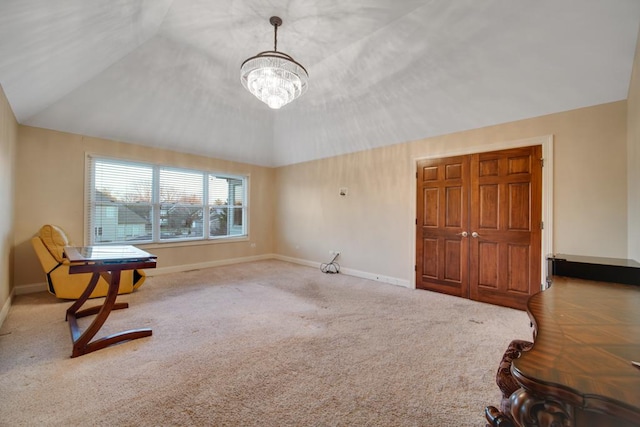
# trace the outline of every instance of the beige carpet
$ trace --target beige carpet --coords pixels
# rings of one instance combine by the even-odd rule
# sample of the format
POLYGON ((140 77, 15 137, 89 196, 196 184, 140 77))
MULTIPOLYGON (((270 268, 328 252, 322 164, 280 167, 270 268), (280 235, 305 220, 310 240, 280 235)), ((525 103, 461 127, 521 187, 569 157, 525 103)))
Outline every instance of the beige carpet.
POLYGON ((531 339, 527 313, 420 290, 412 290, 347 276, 322 274, 319 270, 278 261, 265 261, 152 277, 134 294, 119 297, 119 301, 130 301, 130 308, 112 312, 99 336, 134 327, 152 327, 154 336, 120 344, 71 360, 71 341, 64 314, 70 304, 45 293, 17 296, 0 333, 0 426, 78 426, 82 425, 179 426, 484 426, 483 409, 488 404, 499 404, 500 393, 495 384, 495 373, 502 354, 512 338, 531 339))

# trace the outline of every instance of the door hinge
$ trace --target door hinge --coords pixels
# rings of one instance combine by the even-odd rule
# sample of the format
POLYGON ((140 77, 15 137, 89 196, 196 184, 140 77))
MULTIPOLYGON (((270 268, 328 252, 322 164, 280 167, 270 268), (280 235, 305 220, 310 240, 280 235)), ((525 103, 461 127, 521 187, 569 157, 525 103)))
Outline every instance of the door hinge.
POLYGON ((415 175, 417 176, 415 176, 417 180, 418 178, 418 173, 417 171, 415 175))
POLYGON ((417 265, 414 265, 414 271, 418 272, 417 271, 417 265))
POLYGON ((544 223, 542 220, 540 223, 540 229, 543 230, 544 230, 544 223))
POLYGON ((542 167, 544 167, 544 158, 540 158, 541 166, 542 167))
POLYGON ((418 224, 417 219, 416 217, 415 221, 415 225, 417 225, 418 224))

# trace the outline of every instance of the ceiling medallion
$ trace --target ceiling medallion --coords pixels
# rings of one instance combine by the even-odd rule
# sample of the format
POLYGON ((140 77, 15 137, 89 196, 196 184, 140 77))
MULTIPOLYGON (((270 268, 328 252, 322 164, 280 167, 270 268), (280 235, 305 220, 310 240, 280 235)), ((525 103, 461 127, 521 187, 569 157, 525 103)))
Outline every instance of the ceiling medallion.
POLYGON ((308 84, 308 74, 305 68, 289 55, 277 51, 277 31, 282 22, 281 18, 274 16, 270 18, 270 22, 274 27, 274 51, 264 51, 244 61, 241 67, 241 82, 246 89, 272 109, 278 109, 291 102, 306 92, 308 84))

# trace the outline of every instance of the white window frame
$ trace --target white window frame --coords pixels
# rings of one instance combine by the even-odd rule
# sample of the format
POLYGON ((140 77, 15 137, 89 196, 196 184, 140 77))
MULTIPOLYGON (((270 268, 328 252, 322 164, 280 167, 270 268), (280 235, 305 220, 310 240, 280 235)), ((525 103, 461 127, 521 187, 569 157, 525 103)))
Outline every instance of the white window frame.
MULTIPOLYGON (((249 175, 232 174, 178 167, 171 165, 149 163, 141 161, 123 159, 87 153, 85 157, 85 191, 84 214, 85 236, 84 240, 86 245, 141 244, 151 244, 168 245, 174 243, 213 241, 222 242, 232 240, 247 239, 249 231, 248 214, 249 175), (152 177, 151 216, 151 238, 143 240, 113 240, 106 242, 97 241, 93 231, 99 228, 102 235, 102 227, 96 226, 97 218, 95 214, 95 197, 97 192, 95 186, 95 170, 94 165, 96 161, 119 163, 125 165, 145 167, 152 169, 152 177), (161 226, 160 179, 160 173, 162 169, 174 171, 201 174, 202 178, 202 204, 195 203, 179 205, 186 207, 201 207, 202 236, 181 238, 162 238, 161 226), (229 193, 225 205, 216 205, 209 198, 209 181, 214 178, 238 181, 241 187, 240 205, 235 205, 237 185, 232 189, 229 183, 229 193), (211 235, 211 210, 212 206, 220 209, 227 208, 227 222, 225 235, 211 235), (239 209, 241 216, 240 225, 234 224, 234 216, 239 209)), ((122 206, 118 204, 113 206, 122 206)))

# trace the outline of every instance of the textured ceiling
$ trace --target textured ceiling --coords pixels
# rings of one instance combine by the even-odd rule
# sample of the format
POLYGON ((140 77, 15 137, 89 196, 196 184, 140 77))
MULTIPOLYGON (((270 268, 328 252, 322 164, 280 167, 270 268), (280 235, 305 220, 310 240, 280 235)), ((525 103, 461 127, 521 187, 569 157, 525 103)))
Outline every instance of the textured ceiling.
POLYGON ((608 102, 626 99, 640 21, 640 0, 107 0, 0 0, 0 81, 19 122, 28 125, 124 141, 267 166, 283 165, 608 102), (261 51, 273 49, 273 29, 267 20, 276 14, 285 22, 278 32, 278 50, 290 54, 309 70, 309 92, 280 110, 271 110, 244 90, 239 79, 241 61, 261 51))

